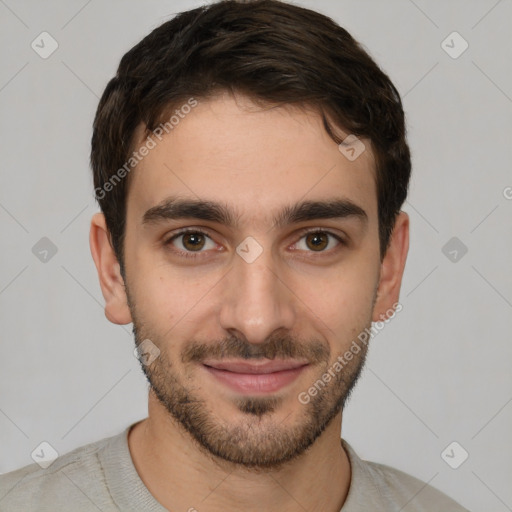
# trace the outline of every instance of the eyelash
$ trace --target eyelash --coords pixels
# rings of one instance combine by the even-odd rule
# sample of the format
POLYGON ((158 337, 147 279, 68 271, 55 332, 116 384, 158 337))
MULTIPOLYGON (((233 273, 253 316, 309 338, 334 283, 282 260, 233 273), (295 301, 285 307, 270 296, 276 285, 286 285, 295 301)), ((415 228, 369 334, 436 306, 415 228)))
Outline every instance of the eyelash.
MULTIPOLYGON (((198 228, 184 228, 174 234, 164 242, 164 246, 170 246, 174 240, 180 236, 188 233, 201 234, 211 239, 208 233, 198 228)), ((347 244, 343 238, 333 232, 316 228, 312 228, 305 231, 302 231, 299 240, 309 234, 326 234, 337 240, 342 246, 346 246, 347 244)), ((176 250, 182 257, 194 259, 202 257, 203 252, 198 252, 182 251, 176 250)), ((320 251, 319 254, 336 250, 332 249, 327 251, 320 251)))

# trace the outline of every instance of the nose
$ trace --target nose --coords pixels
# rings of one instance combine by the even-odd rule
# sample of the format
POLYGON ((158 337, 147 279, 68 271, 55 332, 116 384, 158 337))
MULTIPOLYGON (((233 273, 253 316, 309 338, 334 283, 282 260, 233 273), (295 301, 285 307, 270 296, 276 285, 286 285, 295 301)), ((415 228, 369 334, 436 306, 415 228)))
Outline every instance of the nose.
POLYGON ((232 267, 225 277, 223 292, 221 296, 220 321, 222 328, 234 335, 244 337, 250 343, 259 344, 263 343, 277 330, 291 330, 296 318, 297 304, 289 274, 285 270, 285 266, 274 260, 272 252, 265 247, 254 262, 235 253, 232 267))

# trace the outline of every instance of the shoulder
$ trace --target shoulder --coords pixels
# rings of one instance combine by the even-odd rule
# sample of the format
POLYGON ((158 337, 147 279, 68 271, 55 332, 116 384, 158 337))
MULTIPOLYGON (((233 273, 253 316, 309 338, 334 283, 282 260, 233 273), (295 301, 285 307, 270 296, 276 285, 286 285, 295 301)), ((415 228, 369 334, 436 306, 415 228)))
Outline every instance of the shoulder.
MULTIPOLYGON (((360 505, 378 505, 380 510, 393 510, 399 509, 403 512, 469 512, 452 499, 431 485, 395 468, 379 463, 363 460, 358 457, 354 450, 346 441, 342 440, 350 459, 352 472, 352 481, 347 502, 353 493, 354 502, 360 505)), ((344 507, 341 512, 346 512, 344 507)))
POLYGON ((119 436, 113 436, 77 448, 59 457, 46 468, 41 467, 36 462, 0 476, 0 508, 2 512, 21 511, 26 512, 55 510, 55 506, 59 505, 62 509, 71 508, 75 511, 84 511, 94 509, 94 505, 105 511, 117 510, 109 495, 98 455, 110 441, 119 436))

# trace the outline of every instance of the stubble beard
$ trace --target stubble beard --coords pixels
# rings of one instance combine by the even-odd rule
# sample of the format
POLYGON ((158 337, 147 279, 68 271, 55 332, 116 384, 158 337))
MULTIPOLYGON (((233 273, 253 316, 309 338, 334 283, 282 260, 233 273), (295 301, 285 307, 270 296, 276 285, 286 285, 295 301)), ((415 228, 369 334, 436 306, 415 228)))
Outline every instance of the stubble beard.
MULTIPOLYGON (((360 376, 366 360, 367 346, 362 346, 360 352, 348 363, 305 404, 300 403, 297 396, 293 395, 289 414, 279 423, 275 418, 275 413, 291 399, 281 395, 267 396, 241 396, 232 403, 243 416, 239 421, 229 423, 218 416, 213 409, 214 404, 202 399, 194 386, 186 386, 182 377, 174 368, 166 348, 170 344, 155 334, 136 318, 131 306, 135 341, 137 347, 144 339, 149 339, 160 349, 160 355, 149 365, 140 363, 152 391, 168 412, 172 420, 189 434, 203 453, 254 471, 277 470, 287 463, 303 454, 320 436, 337 415, 341 413, 360 376), (284 423, 287 417, 293 414, 296 418, 293 424, 284 423), (299 407, 299 414, 295 412, 294 407, 299 407)), ((228 338, 216 344, 189 343, 181 355, 182 362, 198 361, 207 356, 233 356, 244 359, 306 356, 318 369, 318 374, 303 391, 323 377, 331 365, 329 349, 317 340, 303 345, 285 335, 280 337, 274 337, 265 344, 252 345, 240 339, 228 338)))
MULTIPOLYGON (((138 331, 134 321, 134 332, 137 345, 149 337, 160 349, 160 355, 149 365, 141 364, 152 391, 174 420, 189 434, 202 450, 213 456, 250 469, 276 469, 302 454, 316 441, 331 422, 343 409, 363 369, 367 350, 363 350, 328 383, 317 392, 307 404, 301 404, 295 395, 292 407, 300 407, 299 414, 293 425, 283 424, 272 418, 274 412, 284 405, 284 396, 257 397, 246 396, 236 399, 234 405, 244 417, 235 423, 224 422, 212 409, 213 403, 209 403, 198 396, 194 389, 184 385, 182 380, 174 370, 163 343, 150 334, 138 331)), ((327 372, 329 363, 324 363, 319 371, 318 380, 327 372)))

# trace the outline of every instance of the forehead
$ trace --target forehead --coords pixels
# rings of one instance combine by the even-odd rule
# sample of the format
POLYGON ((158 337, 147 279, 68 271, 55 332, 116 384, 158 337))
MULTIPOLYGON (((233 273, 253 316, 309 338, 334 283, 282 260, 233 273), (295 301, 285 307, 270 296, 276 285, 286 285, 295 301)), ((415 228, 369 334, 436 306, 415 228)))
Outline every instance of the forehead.
MULTIPOLYGON (((222 94, 211 100, 200 101, 191 109, 177 107, 173 112, 172 127, 158 137, 150 135, 154 143, 131 172, 127 203, 128 214, 140 223, 145 212, 170 196, 219 202, 231 206, 241 219, 268 225, 282 206, 295 204, 299 201, 329 199, 340 196, 364 208, 369 218, 377 216, 377 200, 373 154, 368 140, 362 139, 355 148, 358 152, 365 149, 355 160, 350 159, 329 136, 318 113, 288 106, 263 109, 244 97, 222 94)), ((136 133, 140 141, 135 150, 147 142, 140 126, 136 133)), ((342 137, 349 134, 340 130, 342 137)))

